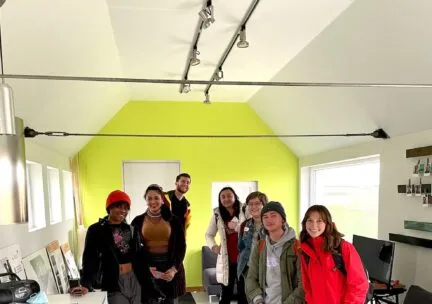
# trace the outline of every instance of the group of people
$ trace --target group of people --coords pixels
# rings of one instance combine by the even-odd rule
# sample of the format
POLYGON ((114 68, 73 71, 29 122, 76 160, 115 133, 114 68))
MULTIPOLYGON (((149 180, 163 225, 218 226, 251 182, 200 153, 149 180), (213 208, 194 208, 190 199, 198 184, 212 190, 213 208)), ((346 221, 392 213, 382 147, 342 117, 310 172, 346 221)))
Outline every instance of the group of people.
POLYGON ((249 303, 258 304, 298 304, 302 303, 315 304, 363 304, 367 301, 369 282, 361 260, 353 245, 343 239, 343 235, 338 231, 327 208, 321 205, 313 205, 307 211, 301 223, 302 228, 298 241, 293 228, 289 226, 284 208, 279 202, 269 201, 265 193, 255 192, 249 194, 243 207, 233 188, 226 187, 219 192, 219 206, 215 210, 206 233, 207 244, 217 256, 216 271, 217 281, 222 284, 222 293, 219 303, 230 303, 235 297, 239 304, 249 303), (218 233, 221 241, 218 245, 214 238, 218 233), (238 294, 234 297, 234 285, 238 294))
POLYGON ((73 294, 84 294, 95 289, 101 289, 108 292, 108 304, 175 303, 179 297, 185 293, 186 286, 183 262, 186 250, 185 230, 188 226, 190 221, 190 204, 184 195, 188 191, 191 180, 190 174, 183 173, 177 176, 175 184, 175 190, 164 192, 159 185, 153 184, 147 187, 144 194, 144 198, 147 203, 147 210, 142 214, 135 217, 129 225, 126 220, 132 202, 129 195, 122 191, 116 190, 110 193, 106 200, 106 216, 88 228, 84 248, 82 260, 82 273, 80 285, 69 290, 73 294))
MULTIPOLYGON (((279 202, 269 201, 265 194, 257 191, 249 194, 243 206, 233 188, 225 187, 218 194, 218 207, 214 209, 208 228, 205 234, 207 244, 217 256, 216 278, 223 288, 219 303, 229 303, 235 299, 241 304, 294 304, 298 303, 319 304, 365 304, 369 283, 360 258, 353 245, 344 240, 334 224, 327 208, 320 205, 311 206, 303 217, 299 241, 293 228, 289 226, 284 208, 279 202), (219 233, 219 245, 215 240, 219 233)), ((81 285, 71 289, 71 293, 84 294, 95 289, 108 291, 108 304, 178 303, 178 298, 184 294, 186 289, 183 261, 186 253, 186 230, 191 220, 190 205, 185 195, 189 189, 191 178, 189 174, 183 173, 177 176, 174 190, 166 192, 159 186, 154 184, 147 187, 144 195, 148 208, 144 213, 134 218, 129 226, 125 220, 131 205, 131 199, 124 191, 116 190, 109 194, 106 201, 107 215, 88 228, 83 256, 81 285)))

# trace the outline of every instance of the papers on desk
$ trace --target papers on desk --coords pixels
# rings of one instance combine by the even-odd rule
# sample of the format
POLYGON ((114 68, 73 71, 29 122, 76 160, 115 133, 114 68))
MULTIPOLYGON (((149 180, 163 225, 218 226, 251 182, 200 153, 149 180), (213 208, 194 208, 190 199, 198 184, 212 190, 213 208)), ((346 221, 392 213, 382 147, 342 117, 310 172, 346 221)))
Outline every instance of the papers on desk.
POLYGON ((105 292, 90 292, 85 295, 81 296, 73 296, 69 294, 48 295, 48 303, 51 304, 72 304, 70 303, 79 304, 108 304, 107 297, 107 293, 105 292))

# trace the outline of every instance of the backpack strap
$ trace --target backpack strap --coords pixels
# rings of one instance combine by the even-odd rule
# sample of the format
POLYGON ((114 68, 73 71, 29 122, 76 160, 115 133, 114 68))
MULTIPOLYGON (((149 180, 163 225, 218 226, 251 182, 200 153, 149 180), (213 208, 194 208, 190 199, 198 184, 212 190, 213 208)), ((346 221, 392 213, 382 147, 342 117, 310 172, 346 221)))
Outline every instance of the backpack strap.
POLYGON ((265 243, 265 239, 260 239, 258 245, 258 256, 260 256, 264 247, 265 243))
POLYGON ((295 239, 294 244, 294 254, 297 255, 298 255, 300 247, 300 241, 297 239, 295 239))
POLYGON ((347 274, 347 270, 346 272, 345 264, 343 258, 342 251, 341 246, 342 248, 342 244, 340 244, 336 249, 335 247, 336 253, 335 251, 332 255, 335 266, 335 268, 342 272, 346 277, 347 274))

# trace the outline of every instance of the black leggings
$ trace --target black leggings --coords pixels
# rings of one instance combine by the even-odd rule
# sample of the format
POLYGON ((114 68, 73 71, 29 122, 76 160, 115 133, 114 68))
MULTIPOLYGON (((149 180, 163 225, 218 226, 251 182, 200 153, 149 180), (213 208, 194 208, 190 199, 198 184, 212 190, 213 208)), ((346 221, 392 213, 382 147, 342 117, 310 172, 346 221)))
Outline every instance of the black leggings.
POLYGON ((237 294, 238 304, 247 304, 247 302, 245 292, 244 278, 242 277, 239 281, 237 278, 237 264, 230 264, 229 267, 229 279, 228 286, 222 285, 222 290, 220 304, 230 304, 231 300, 235 299, 234 298, 233 296, 234 286, 237 281, 237 294))

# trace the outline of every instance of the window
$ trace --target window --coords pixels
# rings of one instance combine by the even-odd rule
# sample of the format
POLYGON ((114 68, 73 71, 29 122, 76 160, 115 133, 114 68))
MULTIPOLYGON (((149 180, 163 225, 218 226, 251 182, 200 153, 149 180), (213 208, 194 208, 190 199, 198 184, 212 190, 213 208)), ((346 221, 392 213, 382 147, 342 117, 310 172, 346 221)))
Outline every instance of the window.
POLYGON ((61 192, 60 183, 59 169, 50 167, 47 167, 47 176, 49 196, 50 220, 50 224, 54 224, 58 223, 62 221, 61 192))
POLYGON ((62 171, 63 183, 63 197, 65 206, 65 218, 66 220, 73 219, 74 217, 74 201, 73 186, 72 173, 68 171, 62 171))
POLYGON ((221 189, 227 186, 232 187, 238 196, 239 196, 240 202, 245 203, 245 200, 248 195, 252 192, 257 191, 257 182, 255 181, 247 181, 243 182, 213 182, 212 185, 212 194, 211 198, 212 202, 212 209, 218 207, 218 195, 221 189))
POLYGON ((42 165, 38 163, 27 161, 26 164, 26 173, 28 210, 29 218, 29 231, 34 231, 46 227, 45 208, 45 200, 44 193, 43 178, 42 165))
POLYGON ((318 204, 326 206, 330 211, 339 231, 345 235, 345 239, 351 242, 353 234, 376 238, 378 235, 378 215, 379 193, 379 180, 380 168, 379 157, 371 157, 367 158, 359 159, 339 163, 316 166, 309 168, 309 187, 310 191, 309 196, 309 203, 306 208, 314 204, 318 204))

